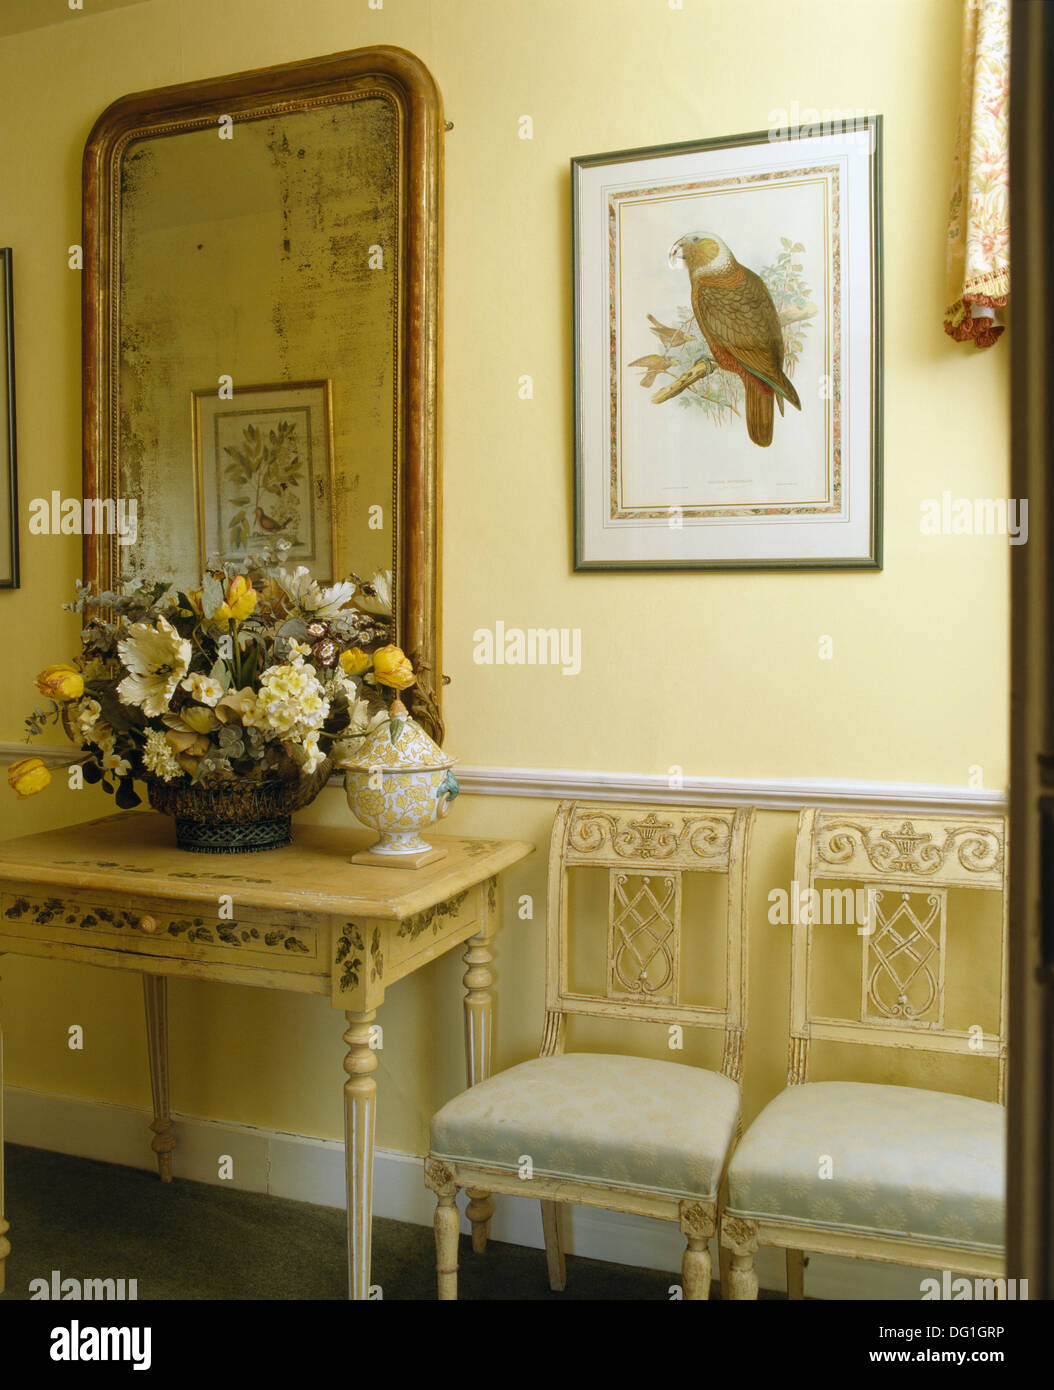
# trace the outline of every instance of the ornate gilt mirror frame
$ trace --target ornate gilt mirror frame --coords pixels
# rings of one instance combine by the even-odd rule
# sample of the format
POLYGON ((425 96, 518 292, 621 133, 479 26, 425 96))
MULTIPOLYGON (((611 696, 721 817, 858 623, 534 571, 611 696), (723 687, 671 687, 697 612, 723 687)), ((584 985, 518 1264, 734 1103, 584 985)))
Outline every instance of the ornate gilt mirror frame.
MULTIPOLYGON (((360 243, 381 216, 394 216, 398 243, 392 333, 384 340, 392 349, 393 411, 388 413, 385 394, 375 396, 374 418, 383 418, 384 441, 392 440, 391 537, 394 638, 420 671, 419 684, 409 693, 412 712, 441 740, 439 372, 443 113, 440 94, 428 70, 411 54, 395 47, 374 47, 125 96, 104 110, 87 140, 84 159, 83 400, 84 498, 116 500, 147 478, 147 468, 130 444, 123 459, 129 409, 135 408, 127 361, 122 355, 122 215, 133 172, 122 162, 130 148, 190 131, 211 132, 214 140, 225 121, 236 142, 242 122, 279 120, 317 111, 319 130, 339 123, 333 108, 370 98, 395 133, 390 160, 392 209, 365 208, 357 235, 360 243)), ((123 580, 117 534, 84 535, 84 579, 112 590, 123 580)), ((333 564, 337 566, 336 509, 352 507, 355 482, 342 485, 339 479, 329 504, 333 564)), ((352 187, 360 168, 354 150, 342 152, 341 173, 352 187)), ((150 389, 187 392, 155 371, 150 389)), ((314 282, 321 294, 332 281, 323 265, 314 267, 314 282)), ((297 372, 290 366, 290 387, 323 371, 297 372)), ((379 186, 375 170, 355 184, 359 189, 379 186)), ((158 478, 166 465, 159 452, 153 467, 158 478)), ((311 213, 312 199, 301 197, 301 212, 311 213)))

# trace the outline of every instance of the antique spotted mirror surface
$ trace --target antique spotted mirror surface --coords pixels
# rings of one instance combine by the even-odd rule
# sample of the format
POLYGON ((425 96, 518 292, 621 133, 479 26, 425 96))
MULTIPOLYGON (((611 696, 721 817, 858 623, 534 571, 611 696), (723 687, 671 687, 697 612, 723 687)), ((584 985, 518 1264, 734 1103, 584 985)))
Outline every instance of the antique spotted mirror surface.
POLYGON ((443 118, 439 91, 424 65, 403 49, 376 47, 127 96, 107 107, 88 138, 84 164, 84 495, 135 505, 135 527, 85 537, 85 579, 110 590, 146 574, 183 585, 198 579, 207 559, 234 561, 276 539, 288 540, 287 565, 305 565, 320 582, 392 571, 394 638, 422 672, 411 708, 440 738, 438 373, 443 118))

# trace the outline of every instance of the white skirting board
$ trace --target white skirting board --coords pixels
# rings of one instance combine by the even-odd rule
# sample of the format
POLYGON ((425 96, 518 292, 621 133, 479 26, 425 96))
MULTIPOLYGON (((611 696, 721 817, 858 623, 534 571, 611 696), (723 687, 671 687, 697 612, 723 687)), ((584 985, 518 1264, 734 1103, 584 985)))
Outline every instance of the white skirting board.
MULTIPOLYGON (((187 1116, 174 1115, 174 1176, 343 1209, 345 1205, 344 1145, 337 1142, 187 1116), (232 1178, 219 1179, 220 1159, 231 1159, 232 1178)), ((5 1088, 5 1139, 13 1143, 155 1171, 147 1111, 9 1087, 5 1088)), ((678 1284, 684 1240, 672 1224, 576 1206, 568 1223, 568 1251, 579 1256, 671 1273, 670 1286, 678 1284)), ((931 1271, 825 1256, 812 1256, 806 1274, 806 1295, 829 1300, 919 1300, 921 1282, 931 1271)), ((434 1196, 423 1187, 422 1156, 380 1149, 375 1157, 374 1214, 430 1228, 434 1207, 434 1196)), ((501 1259, 500 1242, 542 1249, 540 1209, 536 1201, 498 1196, 491 1228, 492 1245, 484 1259, 501 1259)), ((785 1259, 780 1251, 764 1248, 757 1259, 762 1288, 785 1291, 785 1259)), ((18 1211, 8 1208, 9 1240, 18 1243, 18 1211)), ((711 1243, 716 1276, 717 1246, 711 1243)), ((462 1229, 470 1229, 463 1215, 462 1229)))

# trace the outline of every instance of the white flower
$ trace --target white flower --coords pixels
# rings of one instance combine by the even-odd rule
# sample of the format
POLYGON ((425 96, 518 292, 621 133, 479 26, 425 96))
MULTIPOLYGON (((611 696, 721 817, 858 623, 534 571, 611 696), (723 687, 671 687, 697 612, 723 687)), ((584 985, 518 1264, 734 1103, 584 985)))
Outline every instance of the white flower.
POLYGON ((291 572, 282 568, 276 574, 275 581, 292 604, 304 612, 314 612, 316 606, 321 600, 321 592, 317 583, 304 565, 291 572))
POLYGON ((211 707, 215 706, 217 702, 224 694, 224 689, 221 683, 212 677, 195 671, 181 681, 181 688, 189 692, 194 699, 201 704, 211 707))
POLYGON ((369 700, 351 697, 349 701, 349 724, 343 735, 345 739, 365 735, 387 721, 388 715, 386 708, 378 708, 371 716, 369 700))
POLYGON ((131 762, 112 751, 105 754, 102 761, 104 769, 112 772, 119 777, 127 776, 131 771, 131 762))
POLYGON ((183 770, 178 761, 163 732, 158 730, 148 730, 146 737, 146 742, 142 757, 143 762, 147 769, 163 780, 168 781, 183 775, 183 770))
POLYGON ((349 603, 356 591, 356 585, 351 581, 344 581, 323 590, 306 567, 301 566, 291 573, 284 569, 279 570, 274 579, 289 600, 308 620, 333 618, 349 603))
POLYGON ((134 624, 129 630, 129 636, 117 644, 120 656, 130 673, 117 685, 118 696, 124 703, 141 707, 146 715, 156 717, 165 712, 178 683, 187 672, 191 656, 191 643, 180 636, 164 617, 159 616, 156 629, 144 623, 134 624))
POLYGON ((318 745, 318 735, 316 731, 307 735, 303 742, 302 746, 306 755, 302 771, 309 776, 314 773, 324 760, 325 756, 321 751, 318 745))
POLYGON ((353 581, 345 580, 323 590, 320 603, 314 610, 315 616, 321 619, 334 618, 343 610, 355 595, 357 586, 353 581))
POLYGON ((360 591, 356 601, 358 607, 371 614, 384 615, 392 615, 392 594, 393 574, 391 570, 377 572, 369 583, 375 595, 371 597, 360 591))
POLYGON ((83 741, 88 741, 96 725, 101 713, 101 705, 93 698, 85 696, 76 705, 75 721, 78 733, 83 741))

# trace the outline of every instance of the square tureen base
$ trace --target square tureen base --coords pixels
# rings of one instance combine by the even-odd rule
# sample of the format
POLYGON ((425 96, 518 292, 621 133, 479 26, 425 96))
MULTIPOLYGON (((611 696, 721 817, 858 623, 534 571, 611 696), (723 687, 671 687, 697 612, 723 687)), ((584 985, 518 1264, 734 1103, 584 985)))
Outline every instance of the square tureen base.
POLYGON ((374 865, 390 868, 405 869, 409 868, 416 869, 437 861, 447 856, 448 850, 429 846, 424 850, 399 854, 392 853, 378 854, 370 850, 361 851, 351 856, 351 863, 374 865))

